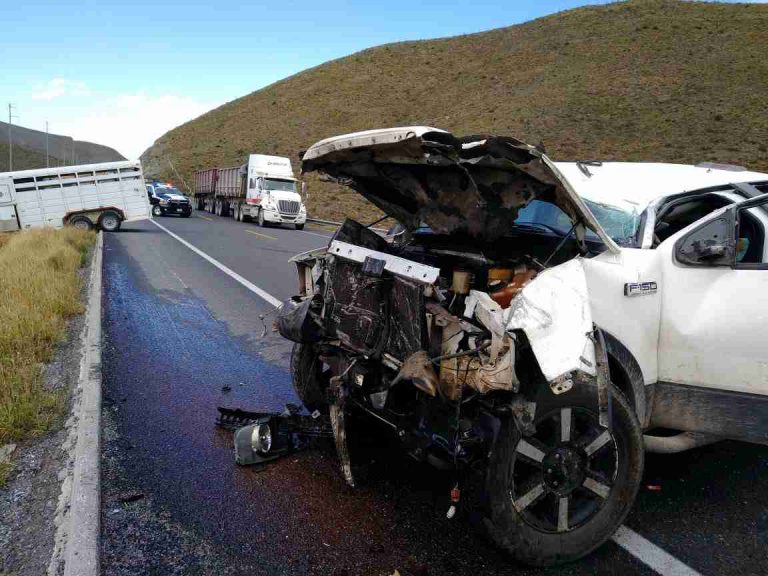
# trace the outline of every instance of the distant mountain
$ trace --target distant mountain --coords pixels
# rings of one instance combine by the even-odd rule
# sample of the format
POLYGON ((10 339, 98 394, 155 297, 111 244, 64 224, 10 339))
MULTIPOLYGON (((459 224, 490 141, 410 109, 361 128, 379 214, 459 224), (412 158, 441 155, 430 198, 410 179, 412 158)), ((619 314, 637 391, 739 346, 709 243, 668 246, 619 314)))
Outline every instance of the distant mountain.
MULTIPOLYGON (((296 164, 298 152, 321 138, 363 129, 424 124, 463 134, 491 133, 515 136, 532 144, 543 142, 549 155, 558 160, 649 160, 691 163, 715 161, 739 164, 768 172, 768 4, 741 4, 660 0, 634 0, 561 12, 523 24, 470 35, 379 46, 309 69, 224 105, 163 135, 141 157, 147 174, 175 179, 169 160, 189 183, 196 168, 241 164, 249 152, 289 155, 296 164)), ((377 211, 356 194, 309 176, 309 210, 314 216, 338 219, 348 214, 372 220, 377 211)))
MULTIPOLYGON (((124 160, 123 156, 115 150, 107 146, 84 141, 75 141, 72 137, 53 134, 48 134, 49 162, 50 166, 94 163, 124 160)), ((14 161, 13 170, 37 168, 46 166, 46 132, 31 129, 13 124, 12 128, 13 150, 14 161)), ((8 171, 8 124, 0 121, 0 171, 8 171)))
MULTIPOLYGON (((46 158, 45 153, 41 153, 14 145, 13 150, 13 164, 14 170, 21 170, 37 168, 46 166, 46 158)), ((8 147, 7 141, 0 140, 0 172, 4 172, 8 171, 9 160, 8 147)), ((51 157, 48 162, 52 166, 63 165, 62 161, 56 158, 51 157)))

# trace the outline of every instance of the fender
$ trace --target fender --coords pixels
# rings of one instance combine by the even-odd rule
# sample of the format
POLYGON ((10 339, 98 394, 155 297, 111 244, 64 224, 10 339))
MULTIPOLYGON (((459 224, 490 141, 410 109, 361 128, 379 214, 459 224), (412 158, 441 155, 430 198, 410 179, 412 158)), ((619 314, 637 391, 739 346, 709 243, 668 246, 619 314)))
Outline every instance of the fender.
POLYGON ((632 406, 642 427, 647 428, 650 422, 651 413, 647 390, 640 365, 630 351, 615 337, 601 328, 605 339, 608 356, 611 379, 613 384, 622 391, 632 406))

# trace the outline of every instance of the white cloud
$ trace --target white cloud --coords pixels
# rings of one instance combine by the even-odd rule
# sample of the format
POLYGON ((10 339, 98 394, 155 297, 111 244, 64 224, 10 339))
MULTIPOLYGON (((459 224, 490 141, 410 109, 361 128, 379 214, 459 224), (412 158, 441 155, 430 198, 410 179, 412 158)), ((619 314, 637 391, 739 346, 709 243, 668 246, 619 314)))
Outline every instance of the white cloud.
POLYGON ((55 133, 71 135, 76 139, 89 141, 113 147, 129 159, 135 159, 158 138, 169 130, 208 111, 219 104, 202 102, 190 97, 168 94, 154 96, 141 92, 104 98, 89 98, 88 106, 80 108, 74 115, 64 114, 56 121, 55 133))
POLYGON ((45 101, 50 101, 65 96, 81 97, 90 95, 90 91, 84 82, 78 81, 68 80, 62 77, 56 77, 43 84, 36 85, 31 95, 32 100, 45 101))

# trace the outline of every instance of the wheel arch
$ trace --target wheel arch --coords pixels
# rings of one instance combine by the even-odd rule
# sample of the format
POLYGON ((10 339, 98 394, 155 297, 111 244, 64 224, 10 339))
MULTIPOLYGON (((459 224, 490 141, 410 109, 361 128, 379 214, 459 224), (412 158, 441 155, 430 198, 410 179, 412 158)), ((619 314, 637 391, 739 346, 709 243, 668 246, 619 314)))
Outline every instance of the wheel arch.
POLYGON ((105 206, 103 207, 66 212, 62 220, 65 225, 69 223, 70 220, 76 216, 80 216, 82 215, 88 218, 95 225, 97 225, 103 213, 109 211, 113 211, 117 214, 121 221, 125 221, 125 214, 122 209, 112 206, 105 206))
POLYGON ((643 427, 647 427, 650 417, 650 411, 642 369, 634 356, 616 337, 603 330, 608 357, 609 367, 612 383, 626 396, 643 427))

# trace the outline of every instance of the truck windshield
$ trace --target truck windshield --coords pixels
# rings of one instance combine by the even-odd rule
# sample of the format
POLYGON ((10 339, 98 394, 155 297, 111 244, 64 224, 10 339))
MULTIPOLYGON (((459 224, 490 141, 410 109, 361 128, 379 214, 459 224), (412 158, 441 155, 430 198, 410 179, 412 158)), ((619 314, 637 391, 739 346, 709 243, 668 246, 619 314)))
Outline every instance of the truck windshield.
POLYGON ((271 191, 279 191, 296 192, 295 182, 287 180, 272 179, 266 178, 264 181, 264 189, 271 191))
MULTIPOLYGON (((626 206, 610 205, 599 203, 583 198, 584 201, 597 220, 607 233, 617 244, 626 246, 632 244, 640 220, 639 215, 633 207, 626 206)), ((534 200, 519 212, 516 224, 536 226, 537 225, 565 234, 570 230, 572 224, 567 214, 554 204, 538 200, 534 200)), ((597 235, 589 229, 586 236, 597 240, 597 235)))
POLYGON ((181 193, 174 187, 160 187, 156 188, 156 190, 157 195, 172 194, 181 195, 181 193))

